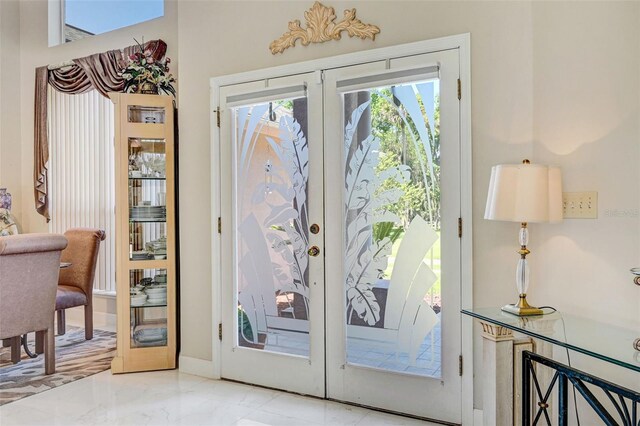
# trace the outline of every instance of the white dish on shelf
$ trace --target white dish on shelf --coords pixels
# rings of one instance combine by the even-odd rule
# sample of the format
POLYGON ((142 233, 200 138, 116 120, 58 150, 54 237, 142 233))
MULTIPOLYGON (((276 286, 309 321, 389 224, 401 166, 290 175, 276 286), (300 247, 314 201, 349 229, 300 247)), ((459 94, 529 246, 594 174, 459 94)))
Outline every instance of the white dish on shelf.
POLYGON ((132 307, 136 307, 144 305, 147 301, 148 297, 146 294, 142 293, 139 294, 134 296, 130 296, 130 304, 132 307))
POLYGON ((167 290, 167 289, 166 285, 156 285, 148 287, 147 287, 145 291, 149 296, 153 295, 162 294, 166 294, 167 290))
POLYGON ((134 331, 133 336, 134 340, 141 343, 154 342, 165 341, 167 338, 167 330, 165 326, 160 328, 152 328, 138 329, 134 331))
POLYGON ((149 255, 149 253, 145 251, 133 251, 131 254, 131 259, 137 260, 142 259, 148 259, 149 255))
POLYGON ((148 299, 146 303, 148 304, 159 305, 166 304, 167 300, 166 296, 165 298, 157 299, 148 299))

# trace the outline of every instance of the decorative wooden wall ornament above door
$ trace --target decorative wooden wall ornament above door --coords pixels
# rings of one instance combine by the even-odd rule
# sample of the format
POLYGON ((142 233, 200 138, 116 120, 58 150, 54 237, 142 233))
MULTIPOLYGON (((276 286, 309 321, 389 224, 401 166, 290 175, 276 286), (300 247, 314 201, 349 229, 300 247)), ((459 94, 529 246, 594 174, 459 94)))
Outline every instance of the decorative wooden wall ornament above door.
POLYGON ((269 47, 273 55, 281 53, 286 49, 294 46, 297 40, 301 40, 302 45, 306 46, 312 43, 320 43, 332 40, 337 40, 341 39, 341 33, 346 30, 350 37, 358 37, 362 39, 370 38, 375 41, 375 35, 380 32, 379 27, 369 24, 365 24, 356 18, 356 9, 346 9, 342 20, 336 23, 335 21, 336 17, 334 8, 325 6, 317 0, 312 7, 304 13, 307 29, 303 29, 299 20, 290 21, 288 25, 289 30, 279 38, 271 42, 269 47))

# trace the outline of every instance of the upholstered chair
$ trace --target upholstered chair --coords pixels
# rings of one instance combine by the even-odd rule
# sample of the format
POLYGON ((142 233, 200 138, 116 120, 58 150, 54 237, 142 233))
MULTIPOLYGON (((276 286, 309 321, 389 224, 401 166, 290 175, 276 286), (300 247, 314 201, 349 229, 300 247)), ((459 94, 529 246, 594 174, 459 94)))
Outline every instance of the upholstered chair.
POLYGON ((44 342, 44 354, 45 374, 55 373, 55 346, 53 321, 60 264, 61 252, 67 245, 65 236, 54 234, 23 234, 0 237, 0 339, 10 339, 13 363, 20 361, 20 336, 30 332, 36 332, 37 339, 44 342))
POLYGON ((93 337, 93 310, 92 305, 93 293, 93 287, 96 265, 101 241, 105 240, 105 232, 99 229, 87 228, 71 228, 65 232, 65 236, 68 240, 68 246, 62 253, 62 262, 69 262, 72 266, 60 270, 56 300, 57 326, 58 334, 62 335, 66 333, 65 318, 65 309, 84 305, 85 338, 90 341, 93 337))

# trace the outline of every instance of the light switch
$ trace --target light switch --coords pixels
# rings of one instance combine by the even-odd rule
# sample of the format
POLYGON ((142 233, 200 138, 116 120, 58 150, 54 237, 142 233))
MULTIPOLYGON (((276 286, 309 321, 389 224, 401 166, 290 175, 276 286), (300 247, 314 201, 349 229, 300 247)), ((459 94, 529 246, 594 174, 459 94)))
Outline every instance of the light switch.
POLYGON ((597 217, 598 196, 596 191, 592 191, 588 192, 563 192, 563 215, 564 219, 596 219, 597 217))

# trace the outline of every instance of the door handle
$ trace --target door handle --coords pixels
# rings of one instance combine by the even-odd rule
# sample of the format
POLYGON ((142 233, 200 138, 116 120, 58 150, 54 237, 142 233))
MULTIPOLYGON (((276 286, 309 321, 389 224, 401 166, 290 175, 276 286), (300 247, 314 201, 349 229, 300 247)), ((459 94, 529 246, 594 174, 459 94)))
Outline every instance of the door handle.
POLYGON ((315 246, 310 247, 307 252, 309 255, 315 257, 319 255, 320 251, 319 247, 314 245, 315 246))

